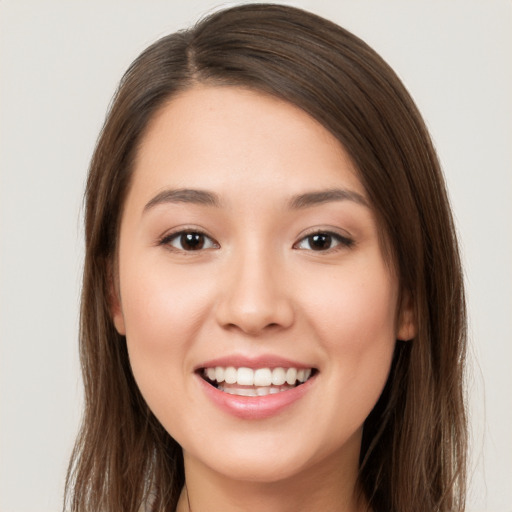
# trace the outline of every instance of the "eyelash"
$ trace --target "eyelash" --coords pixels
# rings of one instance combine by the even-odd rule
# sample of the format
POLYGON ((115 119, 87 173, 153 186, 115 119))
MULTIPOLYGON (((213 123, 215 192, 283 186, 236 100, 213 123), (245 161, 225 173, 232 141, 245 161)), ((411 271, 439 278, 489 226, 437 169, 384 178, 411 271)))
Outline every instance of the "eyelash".
POLYGON ((351 248, 354 244, 354 240, 333 231, 323 230, 320 229, 310 233, 300 239, 293 247, 294 249, 303 250, 310 250, 316 252, 324 252, 324 253, 337 251, 343 248, 351 248), (330 242, 336 242, 336 244, 326 249, 319 248, 315 250, 311 245, 311 243, 315 237, 320 237, 324 237, 330 242), (298 247, 306 240, 309 244, 309 248, 298 247))
MULTIPOLYGON (((184 229, 164 236, 158 243, 158 245, 166 246, 175 250, 187 253, 190 252, 220 248, 220 244, 201 230, 195 229, 184 229), (201 247, 187 249, 182 246, 186 241, 183 237, 197 236, 201 237, 201 247), (177 239, 182 247, 176 247, 171 244, 177 239), (204 247, 205 243, 210 246, 204 247)), ((293 245, 293 249, 302 250, 310 250, 316 252, 331 252, 345 248, 351 248, 354 244, 354 240, 335 232, 324 230, 317 230, 303 237, 293 245), (311 244, 314 240, 314 237, 324 237, 324 242, 330 243, 335 242, 335 246, 331 246, 326 249, 320 248, 313 248, 311 244), (309 248, 299 246, 307 241, 309 248)))
POLYGON ((165 236, 160 240, 158 245, 166 246, 174 250, 184 252, 194 252, 203 250, 207 250, 215 248, 219 248, 221 246, 216 241, 205 233, 200 230, 196 229, 186 229, 171 233, 165 236), (212 246, 204 248, 204 246, 194 249, 185 249, 183 246, 184 241, 183 237, 190 236, 198 235, 202 238, 203 244, 208 243, 212 246), (180 241, 181 247, 175 247, 170 243, 176 240, 180 241))

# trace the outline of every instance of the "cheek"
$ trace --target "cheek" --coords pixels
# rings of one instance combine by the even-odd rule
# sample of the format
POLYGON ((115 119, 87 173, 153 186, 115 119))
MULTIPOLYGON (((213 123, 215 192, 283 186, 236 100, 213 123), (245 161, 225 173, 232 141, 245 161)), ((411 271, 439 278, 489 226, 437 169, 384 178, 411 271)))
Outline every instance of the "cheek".
POLYGON ((331 349, 345 349, 364 350, 367 345, 371 346, 377 344, 382 339, 394 338, 396 309, 398 293, 396 283, 379 258, 375 263, 371 261, 364 265, 348 265, 330 274, 314 275, 303 287, 299 294, 303 297, 304 307, 308 309, 308 317, 313 321, 327 343, 332 344, 331 349))
POLYGON ((122 287, 121 292, 123 309, 127 333, 139 342, 155 349, 179 345, 186 342, 187 337, 182 334, 193 332, 199 325, 199 320, 209 296, 208 289, 200 284, 206 281, 194 278, 192 282, 189 273, 175 269, 168 265, 150 260, 142 265, 126 265, 126 269, 121 279, 122 287))
MULTIPOLYGON (((384 266, 377 264, 356 269, 348 268, 338 275, 322 281, 317 279, 315 287, 309 287, 309 298, 303 302, 310 308, 307 315, 313 325, 324 350, 330 361, 324 376, 329 382, 329 400, 344 404, 344 415, 350 410, 355 426, 362 423, 373 407, 381 393, 387 379, 396 342, 395 333, 395 314, 397 299, 397 285, 384 266)), ((337 416, 332 421, 340 421, 337 416)))
POLYGON ((184 375, 190 372, 190 366, 187 355, 195 337, 202 324, 203 313, 206 309, 207 291, 196 287, 193 294, 185 272, 175 272, 171 274, 166 266, 148 263, 144 265, 138 265, 136 269, 127 264, 121 280, 122 286, 121 293, 126 329, 126 338, 131 367, 137 383, 144 397, 153 411, 165 410, 175 401, 170 399, 170 393, 183 387, 184 375))

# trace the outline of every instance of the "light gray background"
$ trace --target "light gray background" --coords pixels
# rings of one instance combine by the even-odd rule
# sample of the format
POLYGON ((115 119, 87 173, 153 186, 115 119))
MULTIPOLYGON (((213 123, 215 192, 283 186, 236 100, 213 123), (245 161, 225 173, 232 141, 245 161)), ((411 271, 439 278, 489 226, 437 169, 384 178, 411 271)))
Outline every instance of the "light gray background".
MULTIPOLYGON (((65 471, 81 411, 81 387, 77 354, 77 326, 80 273, 82 261, 81 200, 88 162, 106 110, 119 78, 132 60, 157 37, 186 26, 221 3, 208 0, 182 1, 67 1, 13 0, 0 2, 0 512, 43 512, 60 510, 65 471)), ((469 512, 510 512, 512 508, 512 318, 512 200, 512 65, 512 3, 508 1, 357 0, 303 1, 287 2, 327 16, 366 40, 394 67, 412 93, 428 123, 444 167, 463 246, 471 327, 470 382, 469 389, 472 436, 469 512)))

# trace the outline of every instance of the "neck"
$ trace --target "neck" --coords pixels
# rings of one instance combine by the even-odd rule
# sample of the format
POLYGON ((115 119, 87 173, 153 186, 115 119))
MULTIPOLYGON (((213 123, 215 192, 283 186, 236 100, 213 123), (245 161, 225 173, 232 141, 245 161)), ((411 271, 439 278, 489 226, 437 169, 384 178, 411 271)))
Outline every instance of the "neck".
POLYGON ((200 464, 200 462, 185 454, 185 464, 186 482, 176 512, 238 512, 242 510, 246 512, 309 512, 313 510, 322 510, 322 512, 367 512, 368 508, 364 500, 357 491, 357 461, 349 467, 341 467, 338 458, 318 464, 288 478, 273 482, 243 481, 225 477, 200 464))

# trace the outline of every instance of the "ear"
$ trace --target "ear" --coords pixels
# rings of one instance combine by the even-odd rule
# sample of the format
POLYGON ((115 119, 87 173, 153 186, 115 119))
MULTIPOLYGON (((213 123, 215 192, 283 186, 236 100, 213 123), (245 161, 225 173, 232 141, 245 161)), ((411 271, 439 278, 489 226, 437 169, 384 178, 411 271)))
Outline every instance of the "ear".
POLYGON ((405 291, 403 294, 400 306, 400 310, 398 316, 396 339, 404 341, 412 340, 417 334, 417 324, 414 309, 414 302, 409 292, 405 291))
POLYGON ((110 265, 108 274, 109 288, 109 307, 112 320, 117 331, 121 335, 125 335, 126 333, 124 317, 120 297, 119 280, 116 271, 115 273, 110 265))

